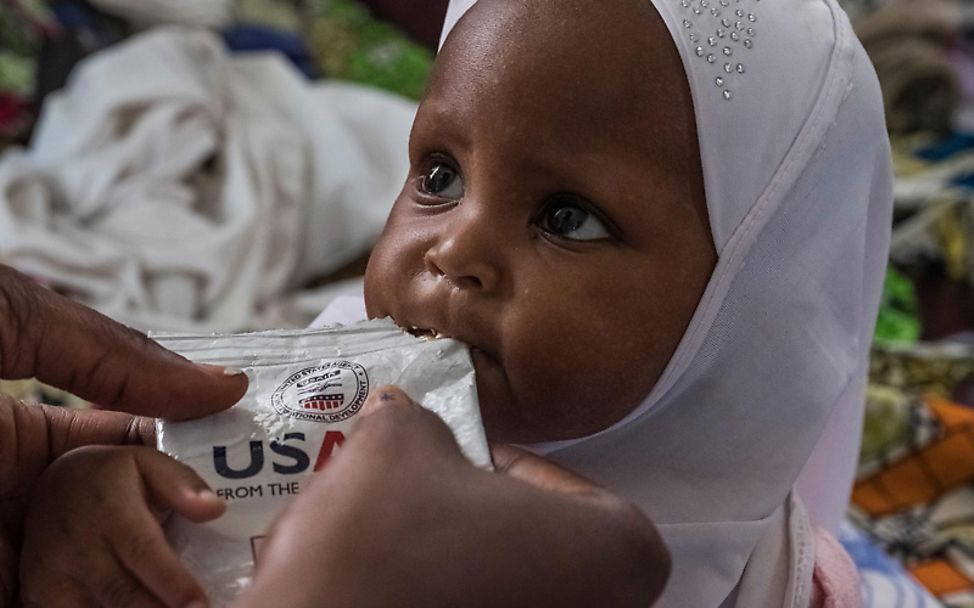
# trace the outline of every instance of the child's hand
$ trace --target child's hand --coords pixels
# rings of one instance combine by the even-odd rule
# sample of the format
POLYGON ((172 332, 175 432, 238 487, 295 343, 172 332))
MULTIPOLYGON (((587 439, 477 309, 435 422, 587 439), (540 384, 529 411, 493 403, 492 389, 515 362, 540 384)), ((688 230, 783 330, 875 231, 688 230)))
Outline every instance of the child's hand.
POLYGON ((169 546, 159 523, 174 512, 194 521, 206 521, 221 515, 225 505, 190 468, 149 447, 83 447, 70 452, 49 467, 36 489, 27 520, 21 564, 21 598, 24 605, 51 608, 95 605, 110 607, 205 607, 206 595, 169 546))

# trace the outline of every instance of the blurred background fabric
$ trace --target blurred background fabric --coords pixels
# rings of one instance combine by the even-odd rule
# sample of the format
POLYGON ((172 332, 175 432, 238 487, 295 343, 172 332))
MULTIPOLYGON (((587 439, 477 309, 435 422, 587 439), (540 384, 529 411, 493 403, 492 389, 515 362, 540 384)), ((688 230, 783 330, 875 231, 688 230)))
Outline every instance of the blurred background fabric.
POLYGON ((117 319, 140 328, 204 331, 246 330, 274 299, 364 254, 376 238, 407 171, 405 150, 414 104, 374 90, 332 82, 312 85, 278 54, 229 55, 216 35, 202 30, 154 29, 87 58, 74 72, 65 89, 48 96, 29 149, 9 152, 0 166, 0 255, 5 261, 117 319))
POLYGON ((0 165, 0 258, 45 284, 142 330, 235 331, 275 325, 302 326, 312 319, 327 298, 315 297, 317 283, 368 254, 407 172, 406 145, 412 117, 432 62, 432 52, 391 25, 374 19, 366 6, 351 2, 263 2, 259 0, 127 3, 114 0, 66 1, 0 4, 0 165))

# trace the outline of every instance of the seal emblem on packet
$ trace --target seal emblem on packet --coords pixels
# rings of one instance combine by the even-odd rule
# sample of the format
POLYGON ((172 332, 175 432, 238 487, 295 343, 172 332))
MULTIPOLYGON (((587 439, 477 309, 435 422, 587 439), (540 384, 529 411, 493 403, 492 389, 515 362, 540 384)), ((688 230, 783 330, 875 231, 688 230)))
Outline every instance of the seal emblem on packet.
POLYGON ((247 393, 232 409, 199 420, 183 422, 157 421, 157 448, 192 467, 226 503, 226 513, 216 520, 199 525, 177 517, 166 523, 166 535, 175 550, 206 589, 213 606, 226 606, 247 586, 260 556, 265 534, 277 516, 315 472, 325 467, 342 445, 371 388, 386 384, 398 385, 423 406, 437 414, 451 429, 464 455, 476 466, 491 468, 490 454, 480 416, 473 368, 467 346, 455 340, 418 338, 403 331, 388 319, 307 331, 271 331, 230 335, 154 335, 161 344, 197 362, 242 368, 251 380, 247 393))
POLYGON ((289 378, 272 394, 271 402, 275 410, 282 414, 288 415, 307 420, 332 423, 339 422, 356 414, 364 403, 369 393, 369 381, 367 372, 361 365, 347 361, 336 361, 323 366, 308 368, 296 373, 289 378))

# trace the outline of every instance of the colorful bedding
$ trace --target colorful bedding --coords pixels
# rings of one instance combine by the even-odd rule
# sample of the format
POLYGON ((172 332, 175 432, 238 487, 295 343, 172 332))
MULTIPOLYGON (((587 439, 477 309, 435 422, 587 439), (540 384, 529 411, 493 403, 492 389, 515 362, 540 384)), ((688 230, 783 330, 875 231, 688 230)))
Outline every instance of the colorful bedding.
POLYGON ((974 607, 974 411, 971 387, 974 380, 974 348, 954 345, 875 349, 873 357, 860 466, 849 515, 850 521, 945 604, 951 608, 974 607))

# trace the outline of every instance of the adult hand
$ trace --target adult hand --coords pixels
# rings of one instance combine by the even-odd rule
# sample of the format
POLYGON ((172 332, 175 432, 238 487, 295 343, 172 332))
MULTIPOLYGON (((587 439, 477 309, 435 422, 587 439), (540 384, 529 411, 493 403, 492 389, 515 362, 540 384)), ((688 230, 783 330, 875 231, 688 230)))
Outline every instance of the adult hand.
MULTIPOLYGON (((11 268, 0 265, 0 379, 19 379, 33 377, 105 407, 137 414, 179 419, 205 415, 229 407, 244 394, 248 382, 243 374, 227 375, 222 368, 195 365, 166 350, 143 335, 37 285, 11 268)), ((152 421, 121 413, 102 411, 70 411, 59 408, 27 405, 0 394, 0 607, 10 604, 15 593, 25 508, 38 477, 53 459, 78 446, 95 444, 152 443, 154 433, 152 421)))
POLYGON ((449 606, 649 606, 660 593, 669 572, 669 557, 654 527, 635 508, 577 475, 513 447, 494 447, 495 474, 475 468, 464 459, 449 429, 434 415, 416 405, 400 390, 386 387, 371 396, 349 440, 324 471, 318 474, 275 525, 260 561, 253 586, 240 599, 237 608, 279 605, 296 607, 449 606))

